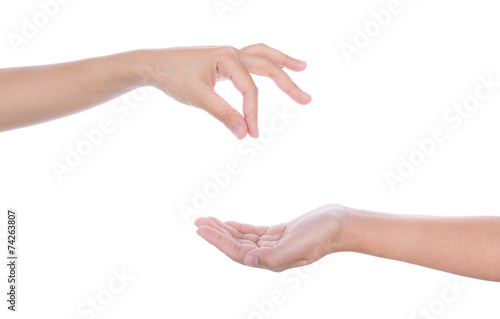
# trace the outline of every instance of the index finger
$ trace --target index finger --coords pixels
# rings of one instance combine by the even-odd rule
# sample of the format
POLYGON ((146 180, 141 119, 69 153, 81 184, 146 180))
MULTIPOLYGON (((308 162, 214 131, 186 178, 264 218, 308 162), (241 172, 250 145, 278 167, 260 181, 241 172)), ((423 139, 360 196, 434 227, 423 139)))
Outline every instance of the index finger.
POLYGON ((242 234, 255 234, 259 236, 263 236, 266 232, 269 227, 263 226, 255 226, 248 224, 243 224, 238 222, 232 221, 225 222, 225 223, 242 234))
POLYGON ((231 80, 236 89, 243 95, 243 114, 248 128, 248 132, 250 136, 257 138, 259 134, 258 131, 257 119, 258 109, 258 90, 251 76, 240 61, 236 53, 232 50, 232 54, 224 56, 217 64, 217 72, 221 75, 230 80, 231 80))
POLYGON ((255 245, 243 244, 236 241, 232 238, 211 227, 207 226, 202 226, 197 230, 197 234, 214 246, 234 261, 238 262, 243 264, 244 257, 251 250, 255 249, 255 245))
POLYGON ((276 64, 294 71, 300 71, 304 70, 307 66, 306 62, 298 59, 293 58, 287 55, 280 51, 261 43, 260 44, 256 44, 245 47, 240 50, 250 53, 265 56, 276 64))

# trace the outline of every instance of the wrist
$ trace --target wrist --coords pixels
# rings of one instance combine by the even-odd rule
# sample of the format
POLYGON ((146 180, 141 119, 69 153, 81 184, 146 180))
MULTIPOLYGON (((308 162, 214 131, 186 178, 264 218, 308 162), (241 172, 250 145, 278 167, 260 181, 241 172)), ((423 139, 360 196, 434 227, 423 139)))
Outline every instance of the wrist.
POLYGON ((329 254, 345 251, 349 251, 352 244, 351 242, 354 236, 354 229, 353 220, 356 216, 356 210, 352 208, 347 207, 337 204, 330 204, 324 207, 327 208, 329 218, 327 220, 330 225, 328 228, 329 230, 328 237, 326 241, 326 253, 329 254))
POLYGON ((334 239, 336 242, 332 244, 332 252, 360 252, 363 250, 364 240, 365 240, 363 234, 367 232, 366 226, 369 213, 361 210, 348 207, 343 207, 338 232, 334 239))
POLYGON ((154 50, 148 50, 144 49, 142 50, 138 50, 126 52, 121 55, 122 61, 128 71, 128 76, 132 83, 136 88, 139 87, 149 86, 153 85, 153 71, 154 67, 152 66, 153 54, 154 50))
POLYGON ((342 251, 347 251, 361 253, 381 257, 386 257, 389 253, 393 255, 397 253, 401 253, 399 245, 402 237, 407 234, 402 223, 407 217, 403 216, 349 208, 346 220, 342 228, 342 251))
POLYGON ((96 64, 97 72, 102 74, 104 69, 106 74, 109 74, 109 80, 117 86, 123 89, 123 91, 127 91, 142 87, 151 85, 151 62, 150 64, 152 50, 137 50, 133 51, 125 52, 103 57, 97 59, 98 63, 96 64))

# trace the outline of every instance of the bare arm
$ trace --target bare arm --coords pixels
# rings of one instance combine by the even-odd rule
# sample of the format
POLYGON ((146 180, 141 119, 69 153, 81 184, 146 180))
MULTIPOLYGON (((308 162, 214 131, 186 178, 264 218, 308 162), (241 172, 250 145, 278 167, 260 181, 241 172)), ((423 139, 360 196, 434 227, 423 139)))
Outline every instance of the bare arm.
POLYGON ((222 122, 240 139, 248 134, 254 137, 258 137, 257 115, 258 92, 250 73, 272 78, 278 87, 298 103, 305 104, 310 103, 311 97, 300 89, 281 68, 285 67, 296 72, 306 68, 305 62, 291 58, 279 51, 262 44, 256 44, 239 50, 229 46, 208 47, 177 48, 158 50, 141 50, 72 62, 52 65, 4 69, 0 71, 0 132, 12 129, 44 122, 84 110, 112 99, 133 89, 145 86, 154 86, 180 102, 203 109, 222 122), (217 80, 230 79, 243 96, 243 116, 213 91, 217 80))
POLYGON ((278 271, 311 263, 331 253, 346 251, 356 252, 410 263, 465 276, 500 282, 500 217, 440 217, 414 216, 387 214, 349 208, 339 205, 327 205, 312 211, 285 224, 258 227, 234 222, 223 223, 214 218, 201 218, 197 220, 198 234, 234 260, 246 265, 278 271))
POLYGON ((361 210, 354 210, 349 217, 343 232, 343 250, 352 251, 406 262, 465 276, 496 281, 500 281, 500 217, 437 217, 384 214, 361 210))
POLYGON ((0 113, 0 131, 36 124, 75 113, 100 104, 145 84, 141 79, 141 67, 137 60, 140 55, 139 51, 54 65, 14 68, 0 70, 0 98, 1 102, 0 113), (130 65, 135 62, 135 66, 130 65))

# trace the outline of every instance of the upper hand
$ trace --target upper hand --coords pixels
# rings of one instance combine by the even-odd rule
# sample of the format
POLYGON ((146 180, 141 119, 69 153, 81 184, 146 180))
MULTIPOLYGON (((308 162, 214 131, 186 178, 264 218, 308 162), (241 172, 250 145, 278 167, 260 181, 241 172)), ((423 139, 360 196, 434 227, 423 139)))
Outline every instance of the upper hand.
POLYGON ((248 134, 253 137, 258 137, 257 115, 258 111, 258 90, 249 73, 270 77, 282 91, 289 95, 296 103, 307 104, 311 99, 310 95, 301 90, 282 69, 282 66, 294 71, 302 71, 307 67, 305 62, 292 58, 281 52, 263 44, 254 44, 239 50, 229 46, 181 48, 151 51, 155 55, 151 61, 150 73, 148 82, 180 102, 204 109, 227 126, 237 138, 242 139, 248 134), (241 93, 243 97, 243 113, 244 117, 214 91, 214 87, 217 81, 228 78, 241 93))

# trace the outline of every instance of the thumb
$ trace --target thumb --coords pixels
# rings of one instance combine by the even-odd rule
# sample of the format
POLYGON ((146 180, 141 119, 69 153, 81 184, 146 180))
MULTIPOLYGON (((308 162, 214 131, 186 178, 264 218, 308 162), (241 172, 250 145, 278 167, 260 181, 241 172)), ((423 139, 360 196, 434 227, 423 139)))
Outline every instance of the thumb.
POLYGON ((198 106, 205 110, 214 117, 224 124, 238 139, 242 139, 247 135, 248 129, 246 122, 242 115, 228 104, 225 100, 212 90, 206 90, 203 99, 203 105, 198 106))
POLYGON ((244 264, 248 266, 255 267, 263 268, 271 270, 283 270, 290 267, 284 267, 294 262, 293 257, 289 254, 286 253, 286 250, 277 248, 277 245, 273 248, 269 247, 264 247, 255 249, 247 253, 244 259, 244 264))

